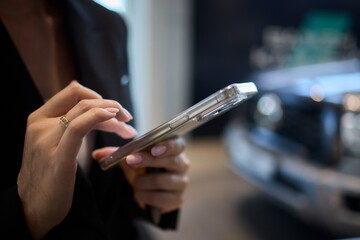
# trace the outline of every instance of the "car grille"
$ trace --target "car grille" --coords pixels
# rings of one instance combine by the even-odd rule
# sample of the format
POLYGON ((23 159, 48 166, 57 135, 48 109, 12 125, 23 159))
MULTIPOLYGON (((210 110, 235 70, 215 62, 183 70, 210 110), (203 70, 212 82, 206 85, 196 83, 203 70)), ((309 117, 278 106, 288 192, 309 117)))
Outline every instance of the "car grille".
MULTIPOLYGON (((336 106, 330 106, 320 103, 316 103, 312 101, 298 101, 299 99, 296 101, 283 101, 283 116, 281 121, 275 129, 270 129, 270 132, 274 135, 281 138, 283 143, 288 142, 292 144, 298 145, 301 149, 305 149, 304 157, 309 160, 324 165, 332 165, 337 163, 339 157, 334 147, 334 141, 338 141, 338 127, 339 117, 336 106), (325 125, 326 121, 334 123, 330 130, 327 130, 325 125)), ((256 105, 255 100, 248 109, 252 112, 248 116, 253 115, 256 105)), ((288 144, 278 144, 277 147, 288 152, 288 144)), ((262 127, 257 125, 256 121, 251 116, 250 122, 255 128, 262 127)), ((269 139, 262 139, 269 141, 268 145, 274 144, 273 138, 265 136, 269 139)))
POLYGON ((276 131, 279 135, 302 145, 311 153, 315 153, 319 150, 321 142, 322 135, 321 116, 321 111, 317 109, 301 109, 297 107, 286 107, 284 110, 284 116, 283 121, 276 131))

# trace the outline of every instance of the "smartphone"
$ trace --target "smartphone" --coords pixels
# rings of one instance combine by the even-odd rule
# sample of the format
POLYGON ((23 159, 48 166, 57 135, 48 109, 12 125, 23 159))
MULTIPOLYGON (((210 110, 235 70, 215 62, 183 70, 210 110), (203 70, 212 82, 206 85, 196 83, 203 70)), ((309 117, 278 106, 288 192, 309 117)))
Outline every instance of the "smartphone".
POLYGON ((176 138, 184 135, 188 133, 192 130, 204 124, 239 105, 241 103, 250 97, 257 93, 257 86, 252 82, 246 82, 242 83, 233 83, 221 89, 194 105, 182 112, 177 116, 142 135, 134 139, 128 143, 120 147, 110 155, 100 160, 99 163, 102 170, 107 170, 121 161, 126 158, 127 155, 147 149, 158 143, 171 138, 176 138))

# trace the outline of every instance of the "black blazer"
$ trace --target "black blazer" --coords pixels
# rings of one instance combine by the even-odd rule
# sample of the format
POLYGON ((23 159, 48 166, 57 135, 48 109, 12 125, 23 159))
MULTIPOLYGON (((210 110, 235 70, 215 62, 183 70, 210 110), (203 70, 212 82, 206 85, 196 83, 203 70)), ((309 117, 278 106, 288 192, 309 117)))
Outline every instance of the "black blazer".
MULTIPOLYGON (((110 11, 102 7, 91 0, 64 0, 59 3, 65 17, 66 27, 72 51, 79 82, 101 94, 105 98, 114 99, 118 101, 127 109, 132 112, 129 84, 129 71, 127 51, 127 30, 124 21, 119 14, 110 11)), ((3 129, 3 143, 1 147, 0 182, 0 236, 10 236, 10 239, 31 239, 23 218, 21 205, 16 186, 17 175, 20 169, 27 116, 42 105, 43 101, 40 96, 4 25, 0 22, 0 59, 1 89, 0 100, 2 115, 0 122, 3 129)), ((129 240, 139 238, 133 221, 138 218, 149 219, 149 215, 138 207, 133 198, 132 190, 123 175, 121 169, 116 167, 104 172, 99 167, 94 161, 89 175, 84 175, 80 168, 78 168, 73 202, 71 210, 63 222, 48 233, 44 239, 124 239, 129 240)), ((125 142, 113 134, 96 132, 96 148, 104 146, 116 146, 125 142)), ((163 228, 174 229, 176 225, 178 211, 163 215, 159 225, 163 228)))

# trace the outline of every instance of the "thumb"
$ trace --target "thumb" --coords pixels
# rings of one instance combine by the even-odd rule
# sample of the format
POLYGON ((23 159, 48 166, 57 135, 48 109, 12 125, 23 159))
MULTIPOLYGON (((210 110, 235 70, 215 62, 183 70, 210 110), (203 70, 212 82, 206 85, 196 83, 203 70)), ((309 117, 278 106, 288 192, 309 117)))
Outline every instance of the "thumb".
POLYGON ((95 150, 92 152, 92 156, 96 161, 100 160, 114 152, 114 151, 118 149, 118 147, 103 147, 105 148, 100 148, 95 150))

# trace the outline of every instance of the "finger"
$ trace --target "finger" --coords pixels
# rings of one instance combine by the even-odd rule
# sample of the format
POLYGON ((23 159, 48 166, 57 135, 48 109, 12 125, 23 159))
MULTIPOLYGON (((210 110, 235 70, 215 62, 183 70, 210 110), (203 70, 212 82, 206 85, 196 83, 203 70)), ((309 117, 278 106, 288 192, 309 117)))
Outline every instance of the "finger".
POLYGON ((114 117, 116 113, 100 108, 93 108, 80 116, 71 121, 71 122, 64 133, 59 143, 58 147, 58 151, 63 155, 63 159, 72 159, 76 158, 77 154, 82 142, 83 137, 98 124, 101 122, 106 121, 114 117))
MULTIPOLYGON (((80 102, 84 100, 95 99, 103 99, 99 94, 92 90, 83 86, 76 81, 72 81, 69 85, 55 95, 45 104, 38 110, 35 116, 40 115, 40 116, 44 115, 48 117, 54 117, 63 115, 66 113, 80 102)), ((117 116, 118 119, 124 121, 128 121, 132 119, 132 115, 118 103, 112 100, 104 100, 104 102, 111 102, 111 106, 110 104, 109 107, 114 107, 120 109, 120 110, 117 116)), ((102 105, 96 105, 97 107, 101 107, 106 108, 102 105)), ((84 105, 79 104, 80 108, 84 105)), ((83 112, 87 110, 86 107, 83 112)), ((94 107, 94 105, 88 107, 94 107)))
POLYGON ((130 138, 134 137, 137 133, 135 129, 131 126, 123 123, 122 121, 128 121, 133 118, 126 109, 122 108, 118 102, 112 100, 98 99, 85 99, 87 100, 82 100, 66 113, 66 119, 71 121, 85 112, 90 110, 93 108, 107 108, 108 111, 113 111, 117 113, 117 118, 112 118, 107 121, 101 122, 97 127, 97 129, 109 132, 113 132, 124 138, 130 138))
POLYGON ((145 152, 141 152, 137 153, 131 154, 126 157, 126 163, 131 166, 133 167, 140 168, 148 167, 159 168, 163 168, 170 172, 181 173, 188 171, 188 170, 190 166, 190 162, 185 153, 182 153, 178 155, 164 158, 165 157, 157 158, 156 158, 149 154, 145 152))
POLYGON ((177 155, 185 150, 185 142, 183 138, 175 138, 177 139, 168 140, 161 143, 157 144, 151 148, 151 154, 158 157, 159 156, 164 157, 177 155))
POLYGON ((66 86, 63 90, 59 92, 51 98, 39 109, 38 113, 43 115, 44 114, 49 117, 53 117, 62 115, 67 112, 72 108, 80 101, 84 99, 103 99, 99 94, 92 90, 83 86, 76 81, 72 81, 71 83, 66 86))
POLYGON ((109 155, 118 149, 118 147, 102 147, 104 148, 97 149, 92 152, 92 156, 95 160, 99 160, 104 158, 105 157, 109 155))
POLYGON ((96 129, 108 132, 112 132, 115 133, 121 137, 127 139, 135 137, 137 135, 137 131, 130 125, 123 122, 120 122, 113 118, 111 119, 98 124, 96 127, 96 129))
POLYGON ((84 99, 82 100, 81 100, 73 107, 66 113, 66 117, 71 120, 85 112, 91 109, 96 107, 101 108, 113 108, 118 109, 118 113, 116 115, 116 119, 119 121, 125 122, 129 121, 133 118, 131 114, 117 102, 113 100, 103 99, 84 99))
MULTIPOLYGON (((95 129, 107 132, 115 133, 121 137, 127 139, 132 138, 137 135, 137 131, 132 126, 125 123, 119 121, 114 118, 111 118, 111 119, 101 122, 94 126, 93 129, 95 129)), ((64 124, 63 121, 59 121, 65 126, 65 128, 74 120, 70 120, 70 118, 66 117, 66 120, 67 124, 64 124)), ((119 110, 116 108, 106 108, 107 111, 117 112, 119 110)), ((64 119, 65 116, 60 117, 64 119)))
POLYGON ((183 203, 183 198, 182 193, 174 192, 169 192, 155 191, 157 192, 149 191, 136 191, 134 195, 136 200, 139 202, 156 207, 162 209, 162 213, 164 213, 172 211, 179 208, 183 203))
POLYGON ((186 175, 166 173, 151 173, 153 174, 148 174, 140 176, 137 177, 134 182, 134 188, 137 190, 143 191, 156 190, 168 191, 181 192, 187 187, 189 181, 189 177, 186 175))

